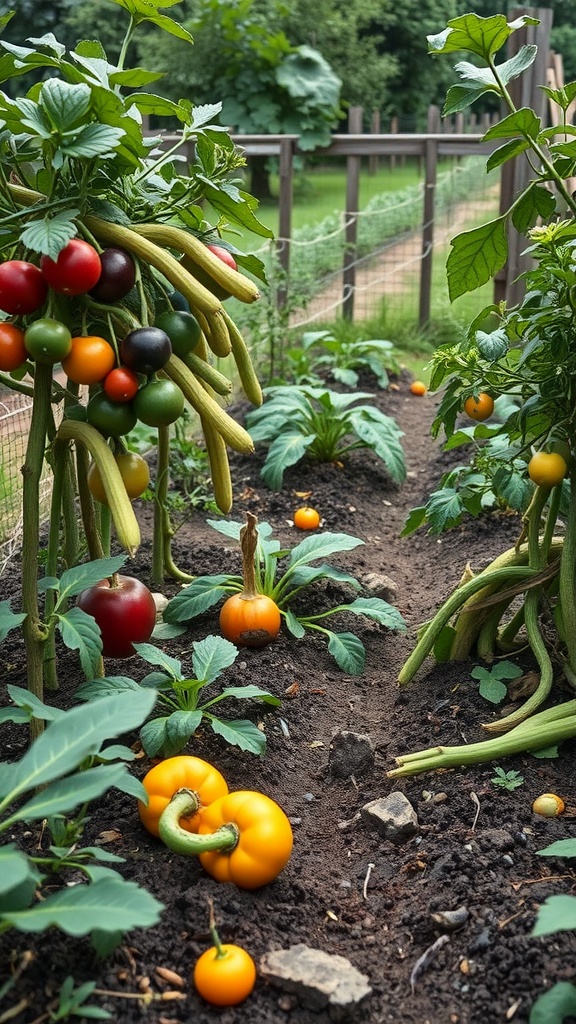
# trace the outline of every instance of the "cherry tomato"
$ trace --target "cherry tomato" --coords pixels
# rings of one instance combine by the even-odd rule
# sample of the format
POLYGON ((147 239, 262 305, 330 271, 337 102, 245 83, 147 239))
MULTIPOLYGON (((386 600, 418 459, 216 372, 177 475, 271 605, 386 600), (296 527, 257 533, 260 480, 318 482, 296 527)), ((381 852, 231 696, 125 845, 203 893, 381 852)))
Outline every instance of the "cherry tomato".
POLYGON ((46 300, 48 289, 46 282, 39 268, 29 262, 18 260, 11 260, 0 264, 0 310, 13 315, 27 315, 36 311, 43 305, 46 300))
POLYGON ((96 393, 90 400, 87 407, 87 419, 90 424, 95 427, 106 437, 119 437, 129 433, 135 426, 138 419, 131 403, 119 403, 110 401, 105 392, 101 391, 96 393))
POLYGON ((206 249, 208 249, 223 262, 233 269, 237 271, 237 263, 230 251, 224 247, 214 244, 208 244, 206 249))
MULTIPOLYGON (((118 452, 114 457, 121 475, 128 497, 133 500, 141 496, 148 486, 150 481, 150 473, 147 461, 137 453, 127 452, 118 452)), ((89 489, 94 498, 104 505, 108 504, 107 498, 99 469, 97 463, 92 462, 88 470, 87 479, 89 489)))
POLYGON ((25 346, 24 337, 24 332, 12 324, 5 322, 0 322, 0 370, 6 372, 17 369, 25 363, 28 358, 28 353, 25 346))
POLYGON ((72 346, 71 334, 66 325, 51 318, 42 318, 29 325, 25 332, 24 339, 26 350, 35 361, 50 365, 56 364, 66 357, 70 351, 72 346))
POLYGON ((208 1002, 217 1006, 232 1006, 244 1001, 253 990, 256 980, 256 968, 252 957, 240 946, 228 943, 221 943, 219 948, 214 946, 204 952, 195 963, 193 974, 194 984, 199 994, 208 1002))
POLYGON ((114 349, 105 339, 98 336, 89 335, 72 338, 70 352, 62 361, 62 367, 68 378, 76 383, 87 385, 100 382, 106 377, 115 365, 116 359, 114 349))
POLYGON ((104 379, 103 383, 103 387, 106 394, 111 401, 120 403, 129 402, 134 398, 138 390, 140 382, 137 374, 133 371, 123 366, 119 366, 111 370, 104 379))
POLYGON ((411 393, 417 396, 424 396, 427 392, 427 388, 424 382, 418 380, 414 380, 410 385, 410 389, 411 393))
POLYGON ((83 294, 89 291, 98 281, 101 271, 101 262, 99 254, 93 246, 79 238, 72 238, 59 253, 56 261, 47 256, 42 257, 40 263, 41 272, 45 280, 54 291, 71 296, 83 294))
POLYGON ((528 464, 528 471, 530 478, 536 485, 546 487, 553 487, 560 483, 566 475, 567 469, 567 465, 565 459, 558 452, 548 452, 540 451, 533 455, 528 464))
POLYGON ((477 397, 471 396, 464 402, 464 409, 467 415, 472 419, 479 421, 485 420, 492 415, 494 408, 494 401, 491 395, 485 392, 480 392, 477 397))
POLYGON ((293 517, 294 525, 300 529, 305 530, 314 530, 320 525, 320 514, 313 508, 308 506, 304 506, 295 510, 293 517))
POLYGON ((176 383, 166 377, 151 380, 139 389, 133 402, 133 406, 138 420, 152 427, 167 426, 177 420, 184 410, 184 395, 176 383))
POLYGON ((131 254, 118 247, 109 247, 100 252, 101 270, 100 276, 94 287, 90 289, 89 293, 92 298, 101 303, 114 303, 120 301, 129 293, 135 284, 136 272, 135 264, 131 254))
POLYGON ((86 589, 78 595, 77 605, 88 614, 94 617, 101 631, 103 656, 113 658, 127 658, 136 653, 133 643, 145 642, 150 639, 156 622, 156 607, 151 592, 142 582, 133 577, 118 575, 112 581, 105 579, 86 589))
POLYGON ((544 793, 537 797, 532 804, 532 811, 535 813, 545 817, 555 817, 561 815, 565 809, 565 804, 561 797, 553 793, 544 793))
POLYGON ((149 326, 136 329, 128 334, 122 341, 120 347, 120 354, 122 362, 129 368, 139 373, 148 375, 161 369, 165 366, 172 353, 172 348, 170 339, 166 333, 158 328, 149 326))
MULTIPOLYGON (((228 786, 221 773, 211 764, 195 756, 189 755, 178 755, 163 760, 150 769, 142 781, 149 798, 148 805, 139 800, 138 807, 140 819, 149 833, 159 836, 158 824, 162 813, 175 793, 184 787, 196 794, 200 808, 207 805, 228 792, 228 786)), ((197 832, 198 812, 190 817, 180 818, 179 825, 186 831, 197 832)))
POLYGON ((247 597, 239 593, 228 598, 221 607, 219 619, 222 635, 231 642, 240 646, 253 647, 261 647, 275 639, 280 629, 281 621, 280 611, 272 599, 263 594, 247 597))
POLYGON ((170 340, 174 354, 182 358, 193 350, 199 342, 201 335, 201 328, 195 316, 189 312, 173 310, 160 314, 155 321, 155 325, 166 333, 170 340))

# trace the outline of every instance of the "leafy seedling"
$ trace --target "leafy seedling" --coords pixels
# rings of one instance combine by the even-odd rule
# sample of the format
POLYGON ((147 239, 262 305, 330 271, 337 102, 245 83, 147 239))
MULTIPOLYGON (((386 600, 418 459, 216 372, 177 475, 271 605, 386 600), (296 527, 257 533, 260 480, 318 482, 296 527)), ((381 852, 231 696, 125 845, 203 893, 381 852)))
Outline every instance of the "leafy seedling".
POLYGON ((510 770, 506 773, 501 767, 495 767, 494 771, 494 775, 490 780, 492 784, 501 788, 512 791, 524 784, 524 778, 517 770, 510 770))
POLYGON ((498 704, 506 697, 508 690, 502 680, 512 680, 518 678, 522 675, 522 670, 511 662, 505 660, 497 663, 489 670, 477 665, 471 672, 471 677, 479 681, 479 693, 485 699, 494 704, 498 704))

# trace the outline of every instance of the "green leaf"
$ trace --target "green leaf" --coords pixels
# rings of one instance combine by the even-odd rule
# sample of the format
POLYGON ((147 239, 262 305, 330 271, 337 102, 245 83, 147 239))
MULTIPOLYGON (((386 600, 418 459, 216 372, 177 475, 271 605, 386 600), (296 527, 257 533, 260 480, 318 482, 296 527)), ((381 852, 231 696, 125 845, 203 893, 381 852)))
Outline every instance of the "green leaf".
POLYGON ((238 699, 254 699, 273 706, 280 706, 281 700, 273 695, 269 692, 253 684, 248 684, 241 686, 236 686, 225 687, 221 692, 218 699, 222 699, 226 697, 232 697, 238 699))
MULTIPOLYGON (((211 576, 199 576, 190 584, 184 587, 175 597, 170 600, 163 613, 163 618, 170 623, 177 623, 187 621, 206 611, 220 600, 223 596, 227 596, 228 592, 223 585, 228 583, 235 578, 222 574, 211 576)), ((242 590, 242 583, 240 579, 234 590, 242 590)))
POLYGON ((182 669, 180 660, 169 655, 164 651, 149 643, 137 643, 133 645, 138 654, 149 664, 159 666, 166 672, 164 673, 174 679, 182 679, 182 669))
POLYGON ((538 855, 543 856, 566 857, 576 857, 576 838, 568 838, 566 839, 558 840, 543 849, 536 851, 538 855))
POLYGON ((112 786, 118 786, 127 770, 123 763, 105 766, 99 766, 79 772, 57 781, 39 791, 33 798, 11 815, 11 820, 20 821, 36 820, 67 813, 82 803, 87 802, 100 796, 112 786))
POLYGON ((306 632, 305 628, 299 620, 290 609, 286 609, 284 616, 284 620, 289 631, 295 638, 300 639, 305 636, 306 632))
POLYGON ((248 720, 236 720, 232 721, 214 717, 210 714, 210 721, 213 731, 231 744, 237 746, 241 749, 259 755, 264 755, 266 747, 266 736, 254 723, 248 720))
POLYGON ((564 1024, 565 1019, 576 1016, 576 987, 568 982, 557 982, 551 989, 539 996, 530 1011, 529 1024, 564 1024))
MULTIPOLYGON (((68 599, 79 594, 83 590, 120 571, 127 559, 126 555, 117 556, 90 561, 64 571, 61 576, 59 590, 62 599, 68 599)), ((40 591, 47 589, 45 578, 39 581, 38 587, 40 591)))
POLYGON ((341 670, 351 675, 361 675, 364 669, 365 661, 365 649, 361 641, 354 633, 335 633, 327 630, 329 638, 328 649, 341 670))
POLYGON ((488 334, 480 330, 477 331, 475 337, 479 353, 483 358, 493 363, 505 355, 509 347, 508 337, 504 328, 498 328, 488 334))
POLYGON ((401 434, 394 420, 382 414, 376 417, 372 413, 368 415, 364 408, 350 412, 350 424, 355 434, 367 447, 371 448, 384 463, 393 480, 397 483, 401 483, 405 480, 406 470, 403 450, 399 439, 401 434))
POLYGON ((50 927, 56 927, 70 935, 79 936, 88 934, 96 928, 107 933, 116 931, 125 932, 137 927, 150 927, 158 922, 163 905, 150 894, 133 882, 123 880, 120 876, 104 878, 92 884, 78 884, 64 889, 48 897, 28 910, 4 913, 2 918, 21 932, 41 932, 50 927))
POLYGON ((547 898, 538 911, 535 924, 531 934, 535 936, 554 934, 559 932, 576 930, 576 897, 565 895, 555 895, 547 898))
POLYGON ((471 672, 472 677, 479 681, 479 693, 485 699, 494 704, 500 703, 507 696, 507 687, 497 678, 484 668, 477 666, 471 672))
POLYGON ((7 689, 8 694, 15 704, 29 712, 28 718, 31 717, 46 721, 50 721, 62 716, 65 712, 61 709, 52 705, 47 705, 29 690, 12 684, 8 684, 7 689))
POLYGON ((52 78, 44 82, 40 91, 40 103, 48 116, 53 128, 59 133, 64 134, 83 122, 90 108, 91 100, 91 91, 89 86, 83 83, 71 84, 58 78, 52 78))
POLYGON ((48 725, 44 732, 34 742, 18 763, 12 766, 9 776, 11 789, 3 793, 5 797, 0 808, 24 793, 61 777, 73 770, 87 757, 96 753, 104 741, 139 726, 151 711, 157 695, 150 691, 142 690, 137 693, 121 694, 102 699, 98 706, 98 715, 94 714, 93 706, 87 705, 73 708, 48 725))
POLYGON ((485 18, 470 13, 449 21, 446 29, 436 35, 427 36, 430 53, 447 53, 461 51, 474 53, 488 63, 490 58, 504 46, 512 32, 526 25, 538 25, 538 20, 524 15, 509 23, 503 14, 485 18))
POLYGON ((399 610, 380 598, 365 598, 361 597, 356 599, 351 603, 345 606, 346 611, 358 615, 363 615, 380 624, 385 626, 390 629, 402 631, 406 630, 406 623, 399 610))
POLYGON ((192 663, 195 678, 207 684, 211 683, 219 676, 222 671, 232 665, 238 656, 238 648, 223 637, 215 635, 210 635, 195 643, 193 649, 192 663))
POLYGON ((148 756, 153 757, 157 755, 163 748, 166 735, 166 724, 169 716, 157 717, 146 723, 140 730, 140 737, 144 750, 148 756))
POLYGON ((201 724, 203 714, 201 710, 190 711, 178 710, 169 715, 165 722, 165 732, 163 748, 168 757, 180 752, 201 724))
POLYGON ((442 114, 444 117, 464 111, 486 93, 493 90, 485 86, 479 88, 469 85, 453 85, 448 89, 445 102, 442 109, 442 114))
POLYGON ((492 278, 505 264, 508 252, 506 229, 506 216, 501 216, 495 220, 461 233, 452 240, 447 263, 449 294, 452 301, 467 292, 473 291, 492 278))
POLYGON ((487 171, 489 172, 500 166, 507 161, 512 159, 528 149, 530 144, 525 139, 511 139, 488 156, 486 167, 487 171))
POLYGON ((431 526, 431 533, 441 533, 458 523, 463 512, 461 498, 457 491, 452 488, 444 487, 431 494, 426 507, 427 511, 427 517, 431 526))
POLYGON ((141 684, 130 677, 114 676, 109 677, 103 677, 83 682, 75 691, 75 696, 82 700, 97 700, 124 692, 137 692, 141 690, 141 684))
POLYGON ((520 233, 525 234, 540 218, 547 220, 555 213, 556 203, 553 193, 548 189, 533 181, 515 203, 512 209, 511 215, 514 226, 520 233))
POLYGON ((402 537, 407 536, 419 529, 426 522, 427 514, 426 506, 420 506, 410 510, 400 535, 402 537))
POLYGON ((287 468, 299 462, 304 456, 315 439, 315 434, 304 435, 300 432, 284 431, 271 443, 263 466, 261 470, 261 475, 268 487, 273 491, 279 491, 282 487, 284 473, 287 468))
POLYGON ((344 533, 334 533, 328 531, 308 536, 291 550, 288 567, 292 568, 315 561, 320 558, 325 558, 337 552, 351 551, 365 543, 363 540, 344 533))
POLYGON ((537 139, 541 128, 541 122, 531 108, 523 107, 510 114, 488 129, 483 137, 484 142, 499 138, 521 138, 533 141, 537 139))
POLYGON ((20 239, 27 248, 56 260, 60 252, 69 241, 77 235, 77 229, 74 219, 81 212, 77 209, 70 209, 56 214, 51 217, 45 217, 41 219, 29 221, 22 230, 20 234, 20 239))
POLYGON ((57 627, 61 633, 64 644, 71 650, 78 650, 83 671, 88 679, 97 673, 102 650, 102 641, 100 628, 93 617, 80 608, 73 605, 64 615, 58 616, 57 627))
MULTIPOLYGON (((13 843, 0 846, 0 897, 19 886, 31 877, 36 879, 37 875, 26 855, 17 849, 13 843)), ((1 914, 1 902, 0 904, 0 916, 1 914)))
POLYGON ((4 641, 10 631, 22 625, 26 617, 26 613, 15 613, 11 610, 10 601, 4 600, 0 602, 0 642, 4 641))
POLYGON ((81 158, 92 160, 98 157, 104 158, 113 156, 126 134, 123 128, 100 124, 90 124, 85 126, 71 137, 66 137, 60 144, 60 151, 68 157, 81 158))

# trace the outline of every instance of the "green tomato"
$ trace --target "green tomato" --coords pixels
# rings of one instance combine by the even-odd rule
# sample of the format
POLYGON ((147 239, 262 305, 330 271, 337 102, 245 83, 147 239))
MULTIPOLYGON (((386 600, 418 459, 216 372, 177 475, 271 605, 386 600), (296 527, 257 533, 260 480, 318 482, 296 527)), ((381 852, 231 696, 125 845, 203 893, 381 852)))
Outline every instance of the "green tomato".
POLYGON ((24 337, 24 345, 31 358, 35 361, 49 365, 57 364, 68 355, 72 346, 71 334, 65 324, 50 318, 40 318, 27 327, 24 337))
POLYGON ((119 403, 111 401, 103 390, 96 393, 90 400, 87 407, 87 421, 106 437, 118 437, 129 433, 137 423, 137 416, 132 403, 119 403))
POLYGON ((184 410, 184 396, 178 385, 168 378, 159 378, 151 380, 139 389, 132 403, 138 420, 152 427, 167 426, 177 420, 184 410))
POLYGON ((195 348, 201 338, 201 328, 195 316, 189 312, 178 310, 172 310, 160 314, 155 321, 155 325, 167 334, 170 339, 173 351, 176 356, 183 358, 195 348))

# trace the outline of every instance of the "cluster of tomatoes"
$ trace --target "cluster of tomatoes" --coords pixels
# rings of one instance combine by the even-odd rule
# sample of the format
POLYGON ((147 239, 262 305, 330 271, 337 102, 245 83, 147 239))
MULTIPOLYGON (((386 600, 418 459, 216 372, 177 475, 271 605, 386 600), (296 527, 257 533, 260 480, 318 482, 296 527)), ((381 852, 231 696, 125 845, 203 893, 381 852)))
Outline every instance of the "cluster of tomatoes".
MULTIPOLYGON (((9 372, 22 368, 28 360, 49 365, 60 363, 69 380, 79 385, 98 386, 90 399, 86 412, 86 419, 105 436, 121 437, 131 431, 138 420, 152 427, 168 425, 180 416, 184 407, 184 397, 178 385, 166 377, 158 377, 157 373, 165 367, 173 351, 182 354, 191 350, 199 340, 201 327, 190 312, 171 310, 159 316, 154 326, 142 326, 131 331, 118 343, 96 334, 73 336, 66 323, 48 316, 40 316, 21 327, 9 320, 0 322, 0 371, 9 372)), ((61 251, 56 261, 44 255, 38 265, 21 260, 10 260, 0 265, 0 310, 14 318, 28 318, 40 311, 48 300, 50 291, 72 298, 85 295, 99 304, 113 305, 124 299, 135 285, 136 267, 131 254, 117 247, 108 247, 99 254, 92 245, 80 238, 73 238, 61 251)))

